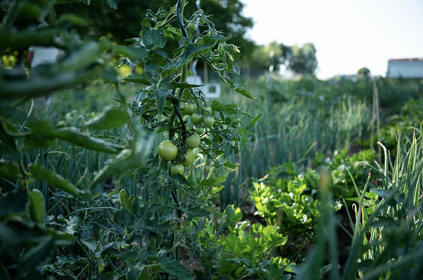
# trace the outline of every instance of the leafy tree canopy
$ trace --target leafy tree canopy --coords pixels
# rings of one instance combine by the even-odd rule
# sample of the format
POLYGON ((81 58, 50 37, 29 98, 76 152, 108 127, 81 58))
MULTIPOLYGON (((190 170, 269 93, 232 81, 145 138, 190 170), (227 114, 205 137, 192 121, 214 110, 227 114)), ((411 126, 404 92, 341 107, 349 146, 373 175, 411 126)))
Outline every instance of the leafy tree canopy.
MULTIPOLYGON (((176 4, 175 0, 138 1, 136 2, 128 0, 114 0, 118 9, 115 10, 104 4, 103 1, 92 1, 89 7, 82 2, 70 3, 66 5, 57 5, 56 10, 59 15, 71 12, 76 14, 85 19, 90 27, 88 35, 98 38, 104 36, 106 36, 115 42, 121 45, 127 38, 138 37, 142 19, 146 16, 147 10, 156 12, 162 7, 168 9, 176 4)), ((243 17, 242 12, 244 5, 240 0, 203 0, 199 2, 206 15, 212 15, 212 19, 216 26, 216 30, 222 31, 226 35, 231 36, 229 42, 238 46, 246 58, 253 50, 254 46, 253 42, 245 38, 246 31, 253 26, 252 18, 243 17)), ((186 5, 184 14, 187 19, 197 10, 196 1, 191 1, 186 5)))
POLYGON ((295 74, 309 75, 313 75, 317 68, 318 64, 316 56, 316 49, 313 43, 307 43, 300 47, 296 45, 292 47, 292 53, 289 58, 288 63, 288 69, 292 70, 295 74))
POLYGON ((277 72, 284 65, 286 69, 290 70, 296 74, 307 75, 313 75, 316 69, 318 64, 316 56, 316 49, 313 43, 307 43, 300 47, 299 45, 290 46, 278 43, 275 41, 265 46, 257 46, 250 60, 250 67, 253 69, 266 70, 270 69, 277 72))
POLYGON ((371 75, 371 73, 369 69, 365 67, 361 68, 360 68, 357 73, 357 77, 360 79, 369 79, 371 75))

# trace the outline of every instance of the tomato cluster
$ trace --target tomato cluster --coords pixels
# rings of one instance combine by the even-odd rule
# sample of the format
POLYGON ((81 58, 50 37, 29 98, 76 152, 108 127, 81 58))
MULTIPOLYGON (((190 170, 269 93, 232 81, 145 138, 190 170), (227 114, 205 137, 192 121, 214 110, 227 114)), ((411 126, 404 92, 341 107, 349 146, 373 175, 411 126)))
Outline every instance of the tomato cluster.
POLYGON ((185 135, 182 142, 178 137, 174 142, 170 140, 165 140, 158 145, 158 154, 162 160, 171 162, 170 169, 170 173, 173 177, 178 174, 183 175, 184 173, 184 167, 187 167, 194 163, 196 156, 194 150, 201 145, 202 141, 201 137, 205 135, 206 131, 206 128, 212 128, 215 122, 212 109, 207 103, 202 107, 192 102, 181 102, 179 108, 181 113, 186 116, 186 120, 190 119, 191 123, 195 126, 190 132, 186 131, 182 131, 181 135, 185 135))

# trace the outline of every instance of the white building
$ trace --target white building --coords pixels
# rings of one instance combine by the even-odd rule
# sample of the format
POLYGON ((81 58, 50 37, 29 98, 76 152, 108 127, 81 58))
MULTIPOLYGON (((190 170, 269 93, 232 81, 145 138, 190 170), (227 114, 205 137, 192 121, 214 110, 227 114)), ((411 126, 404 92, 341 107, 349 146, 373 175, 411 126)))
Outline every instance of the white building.
MULTIPOLYGON (((219 99, 221 95, 221 85, 218 83, 208 83, 198 88, 199 89, 203 92, 207 100, 212 99, 219 99)), ((198 85, 202 85, 202 81, 200 76, 197 75, 187 76, 187 83, 189 84, 198 85)), ((194 90, 197 89, 197 88, 194 88, 194 90)))
POLYGON ((423 58, 412 58, 408 59, 390 59, 388 62, 388 66, 387 77, 392 78, 423 78, 423 58))

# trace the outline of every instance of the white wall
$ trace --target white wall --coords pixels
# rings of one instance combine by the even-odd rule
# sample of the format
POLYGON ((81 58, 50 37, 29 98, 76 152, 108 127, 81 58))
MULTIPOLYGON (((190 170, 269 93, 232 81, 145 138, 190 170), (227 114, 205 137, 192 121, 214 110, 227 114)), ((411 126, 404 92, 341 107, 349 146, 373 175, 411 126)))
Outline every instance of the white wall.
POLYGON ((423 78, 423 59, 421 60, 389 60, 388 63, 388 70, 387 77, 396 78, 402 77, 405 78, 423 78))

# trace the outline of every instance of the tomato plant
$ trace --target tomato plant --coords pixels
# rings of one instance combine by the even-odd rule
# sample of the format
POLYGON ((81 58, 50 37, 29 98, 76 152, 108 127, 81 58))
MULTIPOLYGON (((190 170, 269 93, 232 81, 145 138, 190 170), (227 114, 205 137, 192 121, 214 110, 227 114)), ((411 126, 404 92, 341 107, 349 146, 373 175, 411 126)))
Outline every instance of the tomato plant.
MULTIPOLYGON (((15 278, 40 279, 30 273, 43 273, 43 278, 108 279, 123 277, 130 279, 155 279, 164 278, 193 279, 180 264, 178 254, 183 244, 189 242, 188 233, 178 231, 188 224, 216 212, 214 202, 228 174, 237 166, 228 159, 234 153, 238 153, 248 140, 249 129, 260 117, 253 117, 242 111, 236 103, 224 104, 218 101, 207 102, 204 94, 198 86, 187 83, 191 61, 202 58, 211 70, 231 89, 249 98, 253 98, 247 90, 230 80, 230 75, 239 75, 240 70, 229 57, 239 57, 226 37, 214 27, 213 21, 200 10, 186 18, 183 12, 186 1, 181 0, 167 10, 161 7, 157 12, 149 10, 142 21, 139 36, 129 39, 127 46, 115 45, 105 39, 99 42, 86 41, 77 34, 82 21, 74 14, 55 20, 54 4, 61 4, 67 1, 39 1, 30 7, 34 9, 35 21, 52 21, 52 26, 34 31, 33 26, 26 26, 18 36, 13 22, 21 7, 18 0, 12 0, 0 29, 0 37, 11 39, 1 41, 0 50, 27 49, 31 44, 64 48, 67 56, 51 68, 51 72, 36 79, 27 78, 24 70, 17 72, 0 67, 0 92, 2 100, 0 115, 0 149, 5 153, 1 162, 0 175, 8 180, 6 189, 2 189, 0 212, 10 214, 0 215, 0 249, 12 252, 6 255, 7 265, 0 268, 19 267, 15 278), (47 115, 44 119, 18 110, 13 106, 32 98, 52 94, 57 90, 88 82, 94 78, 101 79, 115 90, 115 96, 102 112, 84 114, 80 117, 70 112, 64 120, 56 123, 57 116, 47 115), (140 65, 144 71, 120 79, 116 70, 125 65, 133 67, 140 65), (204 127, 200 125, 205 117, 213 117, 216 121, 207 131, 203 139, 194 131, 204 132, 204 127), (138 87, 133 99, 120 80, 133 83, 138 87), (197 155, 204 160, 201 172, 192 167, 197 155), (195 22, 202 22, 199 32, 188 33, 185 26, 193 31, 195 22), (241 121, 241 115, 250 117, 246 124, 241 121), (8 212, 14 205, 19 205, 13 213, 8 212), (3 98, 12 101, 4 106, 3 98), (112 65, 111 57, 119 57, 112 65), (55 254, 60 246, 60 256, 55 254), (192 115, 184 118, 182 114, 192 115)), ((116 4, 113 0, 106 0, 111 7, 116 4)))
MULTIPOLYGON (((187 221, 194 221, 196 217, 208 215, 215 209, 213 201, 219 190, 227 175, 236 165, 227 160, 230 155, 238 152, 248 140, 248 129, 258 121, 259 117, 251 117, 250 122, 245 125, 241 120, 241 115, 250 116, 233 103, 228 105, 217 101, 207 102, 204 93, 195 85, 187 84, 186 78, 189 74, 189 66, 194 59, 200 58, 206 61, 208 66, 215 72, 222 82, 235 91, 249 98, 253 98, 249 92, 229 79, 230 74, 239 75, 239 69, 229 57, 239 57, 233 45, 227 43, 227 38, 217 31, 208 17, 200 10, 190 16, 187 24, 183 15, 183 1, 178 1, 176 7, 169 11, 161 10, 156 13, 149 12, 143 21, 139 38, 133 38, 129 47, 116 49, 123 62, 130 60, 132 64, 143 64, 145 71, 143 76, 136 74, 128 76, 124 80, 141 84, 135 102, 131 103, 131 108, 135 118, 139 121, 139 126, 155 133, 159 139, 166 139, 166 143, 173 143, 179 152, 171 152, 168 157, 163 156, 162 148, 158 147, 158 157, 150 156, 148 165, 142 172, 136 173, 137 179, 142 182, 141 193, 148 197, 154 195, 155 200, 169 207, 169 211, 161 207, 160 215, 155 212, 157 216, 156 223, 165 224, 172 229, 176 225, 165 218, 174 214, 177 218, 186 217, 187 221), (192 149, 196 149, 200 158, 206 158, 204 173, 198 172, 192 168, 196 155, 192 149), (200 33, 188 32, 184 26, 194 29, 193 22, 197 22, 203 18, 200 33), (169 41, 176 41, 179 47, 170 52, 166 48, 169 41), (182 174, 184 166, 189 170, 184 177, 171 175, 182 174), (207 136, 200 138, 205 132, 204 126, 208 127, 207 136), (175 205, 170 205, 169 193, 175 205)), ((156 230, 155 234, 164 240, 182 239, 187 237, 172 230, 156 230)), ((173 248, 175 242, 163 243, 177 255, 178 248, 173 248)), ((146 212, 154 202, 147 200, 143 202, 146 212)))

